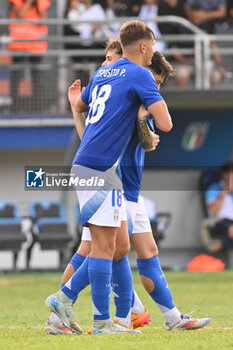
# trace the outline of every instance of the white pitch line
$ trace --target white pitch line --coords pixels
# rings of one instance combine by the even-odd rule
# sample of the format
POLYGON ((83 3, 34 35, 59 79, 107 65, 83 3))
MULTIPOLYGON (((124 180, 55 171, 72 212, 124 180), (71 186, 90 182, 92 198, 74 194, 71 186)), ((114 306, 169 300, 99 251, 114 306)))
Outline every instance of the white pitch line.
POLYGON ((215 329, 228 330, 233 330, 233 327, 215 327, 215 329))

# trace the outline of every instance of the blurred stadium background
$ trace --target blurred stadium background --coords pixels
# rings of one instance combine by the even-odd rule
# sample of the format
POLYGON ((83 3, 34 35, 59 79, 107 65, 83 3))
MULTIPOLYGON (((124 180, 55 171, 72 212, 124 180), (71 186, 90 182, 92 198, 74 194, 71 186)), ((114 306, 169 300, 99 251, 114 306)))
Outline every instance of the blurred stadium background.
MULTIPOLYGON (((67 88, 75 79, 80 78, 85 85, 104 59, 104 44, 108 37, 91 37, 91 41, 71 32, 69 19, 64 18, 66 0, 51 0, 47 19, 43 22, 48 28, 48 34, 45 39, 48 43, 48 48, 39 61, 30 62, 26 59, 33 55, 25 51, 12 51, 7 48, 12 41, 8 29, 10 24, 18 22, 9 19, 9 1, 0 0, 0 187, 0 201, 12 202, 17 206, 24 239, 21 245, 15 268, 22 270, 31 269, 59 269, 65 264, 78 240, 75 214, 76 194, 71 191, 25 191, 25 166, 39 169, 44 166, 58 166, 69 165, 72 161, 72 156, 79 143, 74 131, 74 126, 67 99, 67 88), (32 241, 31 224, 29 212, 30 203, 36 200, 46 200, 59 201, 65 206, 69 232, 74 239, 68 244, 60 265, 58 249, 41 250, 41 244, 37 243, 32 248, 30 266, 27 265, 27 251, 32 241), (14 79, 20 79, 16 98, 11 87, 15 84, 14 79), (18 63, 14 57, 26 57, 18 63)), ((171 17, 171 13, 164 13, 156 17, 150 18, 150 22, 166 25, 173 23, 179 24, 188 30, 189 34, 165 33, 161 28, 158 42, 162 43, 164 56, 176 67, 175 55, 180 54, 195 57, 192 63, 193 73, 185 86, 181 84, 175 78, 162 86, 161 92, 168 105, 174 121, 174 128, 168 136, 160 133, 161 141, 157 151, 147 155, 142 188, 144 195, 155 202, 156 212, 170 213, 171 221, 165 232, 160 244, 160 260, 163 267, 183 269, 194 256, 208 251, 200 235, 202 220, 206 214, 203 205, 203 194, 200 190, 200 178, 204 169, 218 167, 227 160, 233 160, 233 36, 232 19, 225 18, 220 22, 216 22, 215 34, 208 34, 182 17, 171 17), (221 62, 226 74, 219 78, 216 65, 212 57, 217 51, 221 57, 221 62), (217 48, 211 46, 212 41, 217 43, 217 48), (181 45, 172 44, 187 43, 181 45)), ((132 1, 119 1, 122 8, 121 15, 110 19, 107 15, 105 21, 97 21, 100 27, 119 28, 119 24, 136 17, 129 11, 136 3, 132 1)), ((0 240, 0 271, 13 270, 13 247, 4 245, 0 240)), ((233 267, 233 252, 231 248, 227 252, 228 265, 233 267)), ((106 10, 104 1, 96 1, 106 10)), ((96 23, 85 20, 79 23, 96 23)), ((135 266, 132 252, 131 263, 135 266)), ((12 233, 6 231, 7 236, 12 233)))

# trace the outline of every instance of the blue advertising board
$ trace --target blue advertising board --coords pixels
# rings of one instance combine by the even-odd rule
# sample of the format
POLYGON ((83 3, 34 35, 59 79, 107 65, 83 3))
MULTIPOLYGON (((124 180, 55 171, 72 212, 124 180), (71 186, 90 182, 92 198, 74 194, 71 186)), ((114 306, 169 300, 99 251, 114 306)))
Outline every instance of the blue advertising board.
POLYGON ((172 130, 169 133, 157 132, 160 136, 160 142, 156 150, 146 154, 145 166, 150 167, 193 167, 218 166, 222 164, 228 157, 233 145, 233 111, 219 110, 215 111, 209 110, 180 111, 176 110, 171 113, 174 125, 172 130))
POLYGON ((15 128, 17 127, 7 128, 0 128, 0 148, 10 149, 39 148, 65 148, 68 146, 69 142, 73 129, 73 127, 66 127, 54 126, 52 127, 23 127, 15 128))
MULTIPOLYGON (((145 167, 160 167, 164 168, 169 167, 193 167, 218 166, 224 162, 228 157, 233 145, 233 111, 227 110, 206 110, 177 110, 171 111, 174 127, 169 133, 157 132, 160 136, 160 143, 155 151, 146 153, 145 167)), ((64 148, 68 147, 73 129, 73 127, 49 126, 51 127, 31 127, 9 128, 0 128, 0 148, 10 149, 35 148, 64 148)))

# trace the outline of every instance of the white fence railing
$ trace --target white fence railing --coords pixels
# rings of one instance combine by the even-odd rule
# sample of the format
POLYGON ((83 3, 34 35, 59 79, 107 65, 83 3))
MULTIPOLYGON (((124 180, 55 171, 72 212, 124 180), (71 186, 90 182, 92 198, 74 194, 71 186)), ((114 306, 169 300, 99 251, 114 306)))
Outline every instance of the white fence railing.
MULTIPOLYGON (((43 55, 43 61, 39 64, 28 63, 12 64, 7 65, 0 60, 0 80, 1 78, 1 72, 8 69, 10 78, 12 71, 21 70, 24 78, 31 75, 33 68, 40 69, 45 72, 48 71, 52 75, 51 79, 44 88, 49 90, 48 95, 54 90, 52 98, 53 104, 58 106, 58 111, 65 111, 67 103, 66 96, 67 87, 74 77, 74 71, 84 72, 86 82, 94 72, 104 55, 104 48, 97 44, 102 44, 109 38, 105 37, 99 39, 92 37, 84 40, 78 36, 64 35, 64 26, 68 26, 72 23, 65 19, 58 18, 36 21, 32 23, 45 24, 49 27, 49 34, 45 39, 48 43, 48 49, 43 55), (67 49, 63 46, 68 44, 78 44, 80 48, 74 49, 67 49), (84 60, 87 57, 91 58, 91 63, 86 64, 84 60), (90 39, 92 43, 89 47, 85 46, 90 39), (76 56, 76 62, 71 59, 76 56), (91 48, 94 44, 96 48, 91 48)), ((213 54, 218 52, 221 57, 233 61, 233 35, 209 35, 204 32, 184 18, 173 16, 159 16, 161 17, 141 19, 146 22, 167 23, 174 23, 182 25, 193 33, 189 35, 178 34, 170 35, 163 35, 155 39, 166 43, 165 48, 163 52, 165 56, 169 56, 169 61, 174 54, 194 55, 194 83, 189 88, 195 90, 211 90, 211 86, 210 67, 213 54), (168 47, 173 43, 178 43, 180 42, 189 42, 193 43, 192 47, 174 48, 168 47), (219 48, 215 49, 210 46, 212 42, 216 42, 219 48)), ((32 53, 21 51, 11 51, 7 50, 8 44, 13 40, 9 37, 7 28, 12 23, 24 23, 33 21, 0 19, 0 57, 8 56, 15 57, 27 57, 32 56, 32 53)), ((133 18, 115 18, 114 20, 98 21, 89 21, 88 23, 97 23, 101 26, 111 25, 115 22, 121 24, 133 18)), ((231 90, 233 85, 227 84, 223 88, 227 90, 231 90)), ((12 104, 11 96, 8 96, 8 104, 12 104)), ((177 87, 171 85, 169 88, 177 91, 177 87)), ((0 102, 0 106, 4 104, 1 95, 0 102)), ((87 23, 86 21, 80 21, 76 23, 87 23)), ((9 78, 11 84, 15 83, 9 78)), ((28 113, 32 112, 29 107, 28 113)), ((28 86, 29 91, 32 87, 28 86)))

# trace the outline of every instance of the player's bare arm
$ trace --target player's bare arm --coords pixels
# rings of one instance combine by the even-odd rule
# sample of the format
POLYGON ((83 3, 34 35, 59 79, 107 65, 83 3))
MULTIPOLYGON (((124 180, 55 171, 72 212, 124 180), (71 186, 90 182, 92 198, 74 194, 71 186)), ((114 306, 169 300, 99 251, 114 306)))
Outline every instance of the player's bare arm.
POLYGON ((145 108, 143 104, 139 109, 137 119, 137 123, 138 139, 141 145, 145 151, 151 151, 155 150, 160 140, 159 141, 159 136, 150 130, 148 125, 146 121, 146 117, 148 116, 148 112, 145 108))
MULTIPOLYGON (((80 80, 77 80, 69 87, 68 92, 68 97, 70 104, 76 128, 80 139, 82 139, 82 137, 85 125, 85 117, 84 113, 79 113, 76 108, 77 104, 78 104, 78 100, 81 95, 81 82, 80 80)), ((83 91, 84 89, 84 88, 82 89, 83 91)))
POLYGON ((155 123, 156 127, 160 130, 165 132, 169 132, 172 128, 173 126, 171 117, 166 104, 163 100, 154 103, 149 106, 147 110, 152 117, 155 123))
POLYGON ((223 204, 224 199, 227 193, 228 193, 227 189, 224 188, 219 194, 218 198, 213 202, 208 204, 208 207, 211 212, 212 213, 216 216, 217 216, 223 204))
POLYGON ((81 97, 81 94, 80 94, 77 100, 76 109, 76 110, 78 113, 82 113, 87 111, 88 107, 83 101, 81 97))

